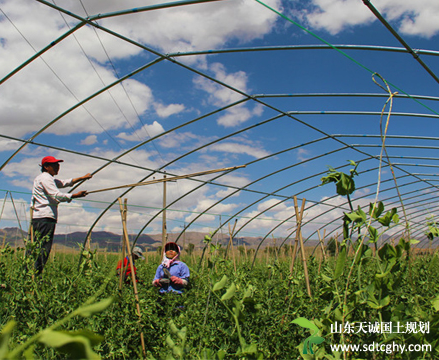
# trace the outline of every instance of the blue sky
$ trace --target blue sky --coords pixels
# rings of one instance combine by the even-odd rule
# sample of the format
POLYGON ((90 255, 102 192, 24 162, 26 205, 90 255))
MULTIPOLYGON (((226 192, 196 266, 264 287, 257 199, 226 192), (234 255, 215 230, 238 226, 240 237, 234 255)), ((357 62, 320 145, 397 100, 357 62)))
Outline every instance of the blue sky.
MULTIPOLYGON (((118 15, 97 20, 98 25, 153 50, 147 51, 89 25, 82 27, 5 81, 0 84, 0 164, 0 197, 10 191, 19 208, 18 216, 25 226, 33 178, 38 175, 40 159, 48 154, 64 159, 59 176, 65 179, 96 171, 102 165, 149 138, 156 138, 121 158, 122 164, 113 164, 98 173, 80 189, 93 190, 137 182, 152 173, 147 169, 162 169, 171 174, 186 174, 211 169, 250 164, 219 179, 220 185, 205 186, 173 204, 168 214, 168 231, 177 232, 208 208, 208 212, 193 223, 189 230, 211 231, 238 213, 238 227, 257 214, 261 214, 243 228, 241 234, 265 236, 275 227, 274 236, 289 235, 295 219, 281 223, 295 214, 291 198, 272 208, 279 200, 296 194, 310 206, 305 213, 308 234, 337 218, 346 207, 318 216, 330 208, 321 201, 336 194, 333 186, 318 187, 321 176, 328 166, 345 166, 348 160, 360 161, 368 156, 349 148, 340 150, 343 144, 333 139, 318 140, 328 135, 371 135, 367 137, 339 137, 341 141, 374 157, 380 154, 380 114, 388 98, 363 96, 303 96, 307 94, 386 94, 371 78, 376 71, 391 85, 391 91, 412 96, 436 96, 439 84, 409 53, 385 51, 384 47, 403 48, 397 40, 360 0, 265 1, 266 7, 255 1, 224 0, 118 15), (262 47, 318 45, 376 45, 380 50, 291 49, 262 51, 262 47), (53 148, 28 144, 12 160, 6 161, 21 145, 14 139, 28 139, 59 116, 58 121, 33 140, 53 148), (86 98, 141 67, 145 69, 65 115, 60 116, 86 98), (245 102, 206 116, 243 99, 243 94, 270 96, 245 102), (289 166, 294 166, 255 183, 256 179, 289 166), (251 191, 239 191, 222 201, 225 196, 241 186, 251 191), (160 60, 156 54, 174 54, 170 59, 160 60), (229 52, 228 49, 253 49, 258 51, 229 52), (188 55, 192 52, 211 50, 210 54, 188 55), (281 112, 290 112, 293 117, 279 116, 281 112)), ((407 184, 421 176, 406 176, 400 180, 407 192, 418 189, 420 197, 412 212, 412 223, 421 223, 436 210, 426 204, 437 192, 434 181, 436 163, 435 140, 420 138, 437 136, 438 100, 394 98, 388 132, 388 151, 392 162, 398 163, 397 175, 416 172, 428 177, 428 183, 407 184), (419 157, 404 160, 401 156, 419 157), (413 144, 418 148, 403 148, 413 144)), ((39 1, 21 0, 0 0, 0 79, 76 25, 78 20, 39 1)), ((412 48, 432 51, 432 55, 421 54, 421 58, 433 73, 438 73, 439 5, 436 1, 380 0, 372 3, 387 21, 412 48)), ((131 233, 144 229, 146 233, 161 232, 160 218, 155 216, 162 205, 162 188, 160 184, 135 189, 126 195, 130 207, 129 224, 131 233)), ((99 212, 120 195, 120 190, 91 194, 84 200, 61 206, 58 233, 87 230, 98 218, 99 212)), ((162 3, 147 1, 59 1, 55 5, 83 17, 112 13, 162 3)), ((359 177, 356 205, 364 206, 374 199, 377 186, 366 186, 377 181, 377 170, 366 172, 359 177)), ((95 229, 121 232, 120 215, 116 206, 97 221, 95 229)), ((168 201, 172 202, 195 187, 196 183, 186 180, 168 184, 168 201)), ((18 222, 10 198, 5 203, 0 226, 16 226, 18 222)), ((377 159, 360 162, 359 172, 378 168, 377 159)), ((381 189, 395 196, 394 185, 386 181, 381 189)), ((344 205, 345 199, 335 197, 329 200, 331 206, 344 205)), ((381 180, 390 179, 389 168, 383 168, 381 180)))

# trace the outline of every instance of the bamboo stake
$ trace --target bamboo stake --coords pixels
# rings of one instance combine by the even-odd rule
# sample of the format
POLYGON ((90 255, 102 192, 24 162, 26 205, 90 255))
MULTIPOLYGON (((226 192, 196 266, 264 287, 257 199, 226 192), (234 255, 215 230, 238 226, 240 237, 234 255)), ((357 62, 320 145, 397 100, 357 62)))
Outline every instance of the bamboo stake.
MULTIPOLYGON (((119 202, 120 209, 122 221, 123 231, 123 236, 128 255, 130 270, 131 268, 131 277, 133 285, 134 293, 135 297, 137 314, 139 318, 138 323, 141 324, 141 314, 139 302, 139 298, 137 290, 136 276, 135 274, 133 262, 129 240, 126 223, 127 213, 127 199, 125 199, 124 206, 122 206, 122 202, 121 198, 118 198, 119 202)), ((144 358, 146 355, 145 345, 143 333, 141 330, 140 334, 141 340, 141 344, 143 352, 144 358)))
MULTIPOLYGON (((125 248, 124 235, 123 235, 121 240, 122 252, 122 256, 120 272, 119 277, 119 290, 121 290, 123 285, 123 278, 126 271, 127 269, 128 263, 128 261, 126 266, 124 265, 125 255, 126 257, 125 248)), ((125 221, 126 223, 126 213, 125 208, 123 208, 121 216, 122 216, 122 221, 125 221)))
POLYGON ((324 239, 326 235, 326 230, 324 230, 323 239, 323 240, 322 240, 319 229, 317 230, 320 244, 322 252, 322 257, 320 257, 319 262, 318 274, 320 274, 321 270, 322 260, 324 259, 326 263, 326 259, 327 260, 324 246, 324 239))
MULTIPOLYGON (((236 274, 237 269, 236 266, 236 261, 234 252, 233 241, 233 236, 237 222, 237 219, 235 219, 235 224, 234 222, 233 230, 231 230, 230 223, 228 223, 229 235, 229 245, 231 246, 232 258, 233 258, 235 274, 236 274)), ((227 250, 226 251, 227 253, 227 250)))
POLYGON ((3 238, 2 247, 3 250, 5 246, 5 242, 7 235, 7 233, 6 230, 3 238))
POLYGON ((321 237, 320 232, 321 231, 317 230, 320 243, 321 249, 323 256, 323 257, 325 261, 325 263, 327 259, 325 250, 324 245, 324 241, 326 233, 326 230, 324 230, 323 239, 321 237))
MULTIPOLYGON (((303 213, 305 203, 306 199, 303 199, 302 202, 301 214, 296 213, 296 216, 300 215, 300 226, 298 230, 299 234, 299 238, 302 257, 303 267, 304 265, 304 271, 307 289, 308 294, 311 299, 312 295, 310 287, 309 276, 307 267, 307 263, 304 245, 301 230, 301 228, 303 213)), ((297 198, 295 195, 294 198, 295 203, 297 203, 297 198)))
POLYGON ((129 187, 133 187, 153 184, 162 182, 173 181, 181 179, 191 178, 190 177, 206 175, 213 173, 232 170, 244 167, 247 165, 239 165, 241 166, 230 167, 212 170, 203 171, 190 174, 171 177, 166 177, 166 178, 147 181, 113 187, 89 191, 87 192, 88 194, 106 191, 124 188, 129 187))
MULTIPOLYGON (((31 246, 32 247, 34 240, 34 234, 32 221, 33 219, 34 201, 33 201, 30 207, 30 216, 29 227, 29 231, 31 246)), ((36 280, 35 279, 35 275, 36 274, 32 273, 32 281, 36 280)), ((24 258, 26 255, 26 249, 24 252, 24 258)))
POLYGON ((338 234, 336 234, 335 238, 336 254, 335 253, 336 257, 337 258, 339 253, 338 242, 338 234))
POLYGON ((248 258, 247 249, 245 243, 243 244, 244 248, 245 262, 247 262, 248 258))
MULTIPOLYGON (((2 209, 0 213, 0 220, 2 219, 3 213, 5 206, 8 194, 9 191, 6 191, 5 197, 3 202, 2 209)), ((5 235, 3 241, 2 249, 4 248, 6 237, 6 232, 5 230, 5 235)))
POLYGON ((291 275, 293 272, 294 265, 296 256, 297 256, 297 252, 299 240, 299 235, 301 224, 301 217, 303 216, 304 206, 305 204, 303 200, 301 209, 300 214, 298 208, 297 197, 294 197, 295 201, 294 200, 295 204, 296 224, 296 234, 295 243, 292 256, 290 270, 291 275))
POLYGON ((272 235, 273 245, 273 249, 275 253, 275 258, 277 258, 279 253, 279 251, 276 246, 276 238, 275 240, 273 233, 272 235))
MULTIPOLYGON (((234 228, 233 226, 233 230, 231 233, 230 227, 230 223, 228 224, 229 232, 229 241, 228 241, 225 253, 225 258, 227 258, 229 250, 231 246, 232 241, 232 237, 231 237, 235 229, 236 224, 237 220, 238 219, 235 219, 234 228)), ((233 247, 233 244, 232 245, 233 247)))
POLYGON ((319 261, 318 274, 320 274, 321 270, 322 259, 324 258, 320 257, 319 256, 319 261))

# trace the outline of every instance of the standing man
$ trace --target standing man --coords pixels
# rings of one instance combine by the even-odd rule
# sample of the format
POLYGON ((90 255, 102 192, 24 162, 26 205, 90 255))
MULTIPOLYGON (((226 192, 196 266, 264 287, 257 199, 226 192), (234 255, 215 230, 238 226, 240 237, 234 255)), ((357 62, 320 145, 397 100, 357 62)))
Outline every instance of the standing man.
POLYGON ((77 182, 92 178, 92 175, 89 173, 81 177, 64 180, 55 179, 54 176, 58 174, 60 167, 59 163, 64 161, 50 156, 45 156, 41 162, 41 174, 36 177, 33 184, 32 199, 31 205, 33 209, 32 225, 35 243, 33 248, 27 251, 27 255, 33 255, 35 260, 35 268, 37 276, 41 274, 50 254, 56 225, 58 216, 58 204, 61 202, 69 202, 75 198, 85 197, 88 191, 81 191, 74 194, 63 193, 58 189, 74 185, 77 182))

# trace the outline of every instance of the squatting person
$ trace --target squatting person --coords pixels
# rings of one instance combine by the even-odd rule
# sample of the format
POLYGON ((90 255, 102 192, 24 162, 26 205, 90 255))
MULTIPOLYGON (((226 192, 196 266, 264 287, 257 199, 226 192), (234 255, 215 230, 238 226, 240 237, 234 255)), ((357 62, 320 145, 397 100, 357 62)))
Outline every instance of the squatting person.
POLYGON ((164 247, 162 263, 158 267, 152 284, 157 287, 161 287, 159 291, 162 294, 170 292, 174 292, 182 295, 184 289, 188 284, 190 273, 188 266, 180 260, 180 255, 181 249, 175 242, 168 242, 164 247))
MULTIPOLYGON (((116 269, 116 273, 119 278, 121 271, 122 269, 123 271, 123 281, 127 284, 131 282, 132 275, 131 274, 131 268, 129 262, 129 258, 127 255, 123 260, 123 266, 122 264, 122 260, 119 260, 116 269)), ((132 256, 133 268, 135 277, 137 284, 139 281, 137 275, 137 269, 135 266, 135 261, 138 259, 144 260, 145 258, 143 255, 142 249, 140 247, 136 246, 132 249, 132 256)))

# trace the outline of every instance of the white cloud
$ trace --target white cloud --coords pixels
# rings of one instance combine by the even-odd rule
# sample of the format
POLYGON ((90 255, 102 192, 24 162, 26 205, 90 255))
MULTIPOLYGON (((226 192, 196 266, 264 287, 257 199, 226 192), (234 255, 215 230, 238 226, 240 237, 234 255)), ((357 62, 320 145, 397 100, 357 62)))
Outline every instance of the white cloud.
MULTIPOLYGON (((402 1, 400 0, 375 0, 373 5, 383 16, 388 21, 399 31, 403 34, 423 36, 429 38, 439 33, 439 3, 435 0, 402 1)), ((311 6, 308 5, 308 9, 302 11, 298 16, 307 20, 311 28, 323 29, 334 35, 339 33, 347 28, 360 25, 367 25, 377 20, 371 11, 364 5, 362 1, 352 0, 313 0, 311 6)))
MULTIPOLYGON (((48 151, 47 153, 26 157, 19 161, 13 162, 3 169, 2 174, 6 182, 14 184, 31 191, 34 179, 40 172, 39 166, 42 156, 51 155, 65 160, 61 164, 60 173, 56 177, 62 179, 79 176, 98 168, 104 163, 100 160, 88 158, 86 162, 81 156, 54 151, 48 151)), ((69 204, 61 204, 59 222, 57 233, 76 231, 85 231, 96 219, 100 211, 122 194, 127 188, 93 193, 82 199, 78 199, 69 204)), ((217 195, 217 189, 226 189, 212 186, 204 186, 194 192, 190 192, 201 184, 190 180, 180 180, 167 184, 167 199, 169 204, 184 194, 189 194, 172 206, 169 212, 170 219, 190 219, 188 212, 193 211, 193 217, 202 209, 216 201, 211 197, 217 195)), ((137 231, 162 207, 163 197, 163 183, 139 186, 124 196, 128 199, 129 212, 128 219, 129 229, 133 232, 137 231)), ((129 167, 114 163, 94 175, 92 179, 81 185, 75 192, 81 190, 98 190, 136 183, 141 180, 147 175, 148 171, 133 167, 129 167)), ((123 157, 119 161, 140 165, 147 168, 154 169, 161 165, 155 161, 153 154, 143 150, 136 150, 123 157)), ((121 233, 121 219, 117 204, 113 209, 106 214, 97 224, 97 229, 111 231, 121 233)), ((195 163, 188 167, 167 169, 169 173, 178 174, 189 174, 207 169, 202 163, 195 163)), ((218 219, 213 215, 217 212, 231 212, 237 205, 232 204, 216 206, 211 214, 205 216, 204 220, 209 221, 218 219)), ((242 185, 249 181, 242 176, 229 174, 223 177, 220 181, 226 184, 237 184, 242 185)), ((95 148, 91 153, 97 156, 111 159, 116 157, 119 153, 95 148)), ((147 229, 161 231, 160 222, 162 217, 158 217, 147 229)), ((156 174, 146 180, 161 179, 162 175, 156 174)), ((26 214, 30 201, 30 193, 26 202, 26 214)), ((209 179, 210 175, 196 179, 209 179)), ((21 214, 19 219, 24 219, 25 215, 21 214)), ((66 193, 70 188, 63 189, 66 193)))
MULTIPOLYGON (((207 213, 202 215, 201 219, 198 221, 203 222, 213 221, 216 219, 216 215, 225 214, 229 214, 239 205, 235 204, 227 204, 219 203, 210 209, 207 213)), ((204 211, 213 205, 217 201, 213 199, 209 199, 205 198, 198 201, 197 205, 194 210, 194 213, 186 217, 184 221, 189 222, 199 215, 199 213, 204 211)))
MULTIPOLYGON (((221 107, 240 100, 244 97, 238 92, 223 86, 203 77, 198 76, 193 79, 195 86, 209 94, 209 102, 216 106, 221 107)), ((217 120, 217 123, 225 127, 233 127, 245 122, 253 116, 261 116, 264 108, 259 104, 254 105, 253 110, 248 109, 247 105, 241 104, 226 110, 224 115, 220 116, 217 120)), ((248 79, 246 73, 242 71, 238 71, 234 73, 228 73, 223 65, 219 63, 214 63, 210 66, 210 70, 214 73, 214 77, 218 80, 232 87, 245 93, 250 91, 247 85, 248 79)))
POLYGON ((308 156, 310 152, 306 149, 302 148, 299 148, 297 151, 297 158, 299 161, 303 161, 308 159, 310 157, 308 156))
POLYGON ((156 103, 154 107, 158 116, 162 118, 165 118, 175 114, 182 112, 185 108, 186 107, 182 104, 174 104, 164 105, 160 103, 156 103))
POLYGON ((129 141, 133 141, 137 142, 142 141, 160 134, 164 132, 164 129, 161 124, 155 121, 151 125, 145 124, 142 128, 135 131, 129 134, 125 132, 119 133, 117 136, 118 138, 129 141))
POLYGON ((174 131, 167 134, 160 138, 159 142, 161 147, 166 148, 181 148, 185 143, 190 143, 192 147, 197 146, 197 145, 202 137, 190 132, 180 132, 174 131))
POLYGON ((92 145, 96 143, 97 143, 97 136, 95 135, 89 135, 91 136, 87 136, 85 139, 81 140, 80 144, 83 145, 92 145))
POLYGON ((226 111, 225 115, 221 116, 217 119, 217 123, 225 127, 233 127, 245 122, 253 116, 260 116, 261 114, 260 109, 262 108, 258 105, 256 105, 253 110, 250 110, 246 107, 242 105, 238 105, 226 111))
MULTIPOLYGON (((275 14, 265 10, 261 5, 248 0, 238 2, 224 1, 171 8, 110 18, 102 20, 102 24, 120 32, 125 35, 131 35, 141 42, 157 47, 166 53, 202 49, 209 49, 221 47, 230 40, 238 38, 247 41, 261 37, 270 31, 277 18, 275 14)), ((86 2, 86 6, 90 14, 104 13, 116 8, 121 8, 120 1, 101 1, 86 2)), ((138 1, 123 1, 123 7, 128 9, 141 6, 138 1)), ((281 2, 277 0, 268 0, 267 3, 273 6, 278 6, 281 2)), ((70 3, 79 10, 79 4, 70 3)))
MULTIPOLYGON (((196 76, 193 81, 196 86, 210 94, 210 102, 216 106, 222 106, 239 100, 243 98, 239 93, 207 79, 203 77, 196 76)), ((247 92, 247 75, 242 71, 228 74, 224 66, 219 63, 212 63, 210 69, 213 73, 216 79, 233 87, 244 92, 247 92)))
MULTIPOLYGON (((99 30, 84 25, 80 30, 58 43, 3 84, 0 90, 0 106, 3 118, 8 120, 2 124, 2 132, 15 136, 23 136, 36 132, 76 104, 117 79, 108 63, 107 53, 113 59, 125 59, 144 52, 139 48, 99 30)), ((219 48, 232 39, 247 41, 261 37, 270 32, 277 16, 251 0, 232 3, 227 1, 172 8, 165 11, 154 11, 121 16, 100 20, 101 24, 145 44, 158 47, 165 52, 187 50, 219 48)), ((151 88, 137 80, 130 79, 89 101, 82 107, 70 112, 44 132, 60 135, 67 135, 78 132, 96 134, 115 129, 134 127, 139 121, 138 117, 153 109, 162 118, 179 113, 185 109, 185 104, 165 104, 154 97, 151 88)), ((55 10, 36 2, 30 4, 23 0, 4 0, 1 7, 13 24, 4 17, 0 18, 0 31, 2 35, 0 65, 0 77, 4 76, 68 30, 64 19, 70 22, 70 27, 77 24, 76 20, 55 10)), ((209 67, 218 79, 246 91, 247 76, 242 70, 229 75, 221 64, 215 63, 209 67)), ((106 13, 122 9, 119 1, 101 1, 82 1, 89 15, 106 13)), ((262 108, 250 111, 241 109, 220 120, 221 125, 233 126, 247 120, 250 116, 258 114, 262 108)), ((215 103, 225 103, 238 99, 240 95, 223 87, 215 87, 211 100, 215 103)), ((58 5, 85 16, 83 8, 77 1, 65 0, 58 5)), ((142 6, 138 1, 125 1, 122 6, 127 9, 142 6)), ((279 0, 268 0, 269 4, 276 6, 280 4, 279 0)))
POLYGON ((0 138, 0 151, 8 151, 15 150, 22 145, 22 143, 14 140, 4 139, 0 138))
POLYGON ((209 151, 218 151, 231 153, 238 154, 245 154, 251 156, 255 158, 261 158, 270 154, 267 151, 256 145, 252 146, 244 144, 241 144, 237 142, 223 142, 212 145, 210 148, 209 146, 209 151))

